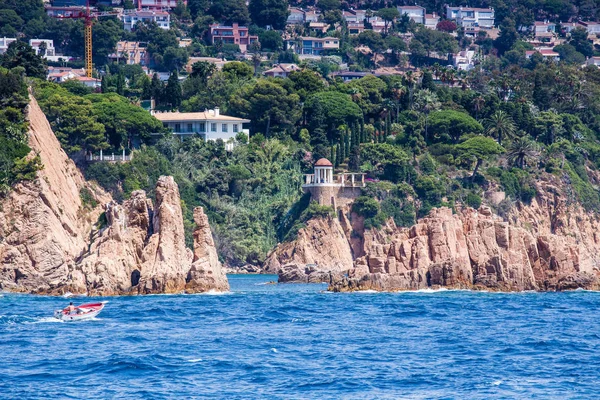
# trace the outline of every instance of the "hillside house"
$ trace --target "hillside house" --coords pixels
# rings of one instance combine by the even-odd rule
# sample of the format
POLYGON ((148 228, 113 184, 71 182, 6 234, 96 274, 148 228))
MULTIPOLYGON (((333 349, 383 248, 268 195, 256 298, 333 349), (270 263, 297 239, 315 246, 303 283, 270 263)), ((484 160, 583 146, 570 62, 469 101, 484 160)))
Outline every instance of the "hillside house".
POLYGON ((308 55, 320 55, 327 50, 335 50, 339 49, 339 39, 334 37, 326 37, 322 38, 310 37, 300 37, 296 39, 288 39, 288 47, 294 50, 297 54, 308 55))
POLYGON ((454 7, 446 6, 446 18, 448 19, 455 20, 458 25, 464 27, 479 27, 488 29, 493 27, 495 22, 495 13, 493 8, 481 8, 459 7, 454 7))
POLYGON ((245 128, 251 121, 246 119, 239 118, 220 114, 219 107, 212 110, 207 110, 203 112, 181 113, 183 112, 158 112, 153 114, 162 124, 171 130, 173 134, 181 138, 189 137, 198 135, 205 140, 216 140, 220 139, 229 144, 227 148, 232 149, 232 143, 238 133, 243 132, 249 136, 249 129, 245 128))
POLYGON ((17 40, 16 38, 11 38, 1 37, 0 40, 0 54, 4 54, 8 48, 9 45, 17 40))
POLYGON ((142 22, 146 23, 155 22, 157 25, 159 27, 166 30, 170 29, 170 13, 163 11, 140 10, 133 13, 121 15, 121 19, 124 25, 124 29, 129 32, 133 31, 137 23, 142 22))
POLYGON ((214 44, 220 42, 227 44, 237 44, 242 52, 246 52, 249 45, 257 41, 258 41, 258 36, 249 35, 249 31, 247 27, 241 26, 233 22, 232 26, 228 26, 217 24, 210 25, 210 30, 209 34, 211 43, 214 44))
POLYGON ((266 76, 271 77, 277 77, 286 78, 291 72, 301 70, 296 64, 288 64, 282 63, 284 64, 278 64, 274 66, 270 69, 262 73, 266 76))
POLYGON ((146 47, 146 43, 142 42, 126 41, 118 41, 116 48, 116 52, 109 55, 108 57, 111 62, 123 62, 128 65, 138 65, 147 66, 150 62, 150 55, 146 47))
POLYGON ((406 14, 411 20, 418 24, 425 24, 426 9, 424 7, 416 6, 396 6, 401 16, 402 15, 406 14))
MULTIPOLYGON (((138 9, 144 10, 163 11, 167 11, 172 9, 176 7, 179 0, 136 0, 136 5, 138 9)), ((185 5, 187 5, 187 0, 182 0, 185 5)))

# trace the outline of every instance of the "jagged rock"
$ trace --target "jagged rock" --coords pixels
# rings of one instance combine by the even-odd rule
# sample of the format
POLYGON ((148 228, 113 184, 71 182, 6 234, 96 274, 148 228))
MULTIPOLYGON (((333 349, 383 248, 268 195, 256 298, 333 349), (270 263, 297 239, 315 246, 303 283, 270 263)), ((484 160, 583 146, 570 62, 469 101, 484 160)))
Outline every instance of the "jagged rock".
POLYGON ((341 278, 343 274, 339 272, 325 271, 319 268, 315 265, 301 265, 292 263, 283 266, 278 272, 278 283, 331 283, 333 274, 341 278))
POLYGON ((142 294, 157 293, 174 293, 184 291, 186 283, 186 278, 191 266, 192 256, 191 251, 186 248, 181 202, 177 185, 172 176, 161 176, 157 182, 155 191, 156 203, 152 220, 152 234, 149 238, 143 252, 140 280, 137 286, 137 291, 142 294))
MULTIPOLYGON (((342 273, 353 268, 353 253, 348 239, 339 219, 331 217, 313 219, 308 222, 306 227, 300 229, 296 240, 280 244, 267 258, 264 267, 266 273, 279 273, 283 266, 291 264, 302 265, 310 265, 329 276, 329 272, 342 273)), ((305 282, 307 278, 299 279, 305 282)), ((283 280, 288 281, 285 275, 283 280)))
POLYGON ((82 283, 87 286, 88 293, 98 295, 111 295, 131 292, 131 288, 139 283, 142 268, 144 249, 148 238, 152 233, 151 227, 152 204, 150 200, 146 198, 146 193, 142 190, 133 192, 130 199, 124 202, 122 206, 113 201, 107 204, 105 213, 107 226, 92 243, 89 251, 78 264, 81 272, 82 283))
POLYGON ((61 294, 63 290, 85 291, 85 287, 77 276, 75 262, 88 248, 88 240, 94 225, 102 211, 102 205, 110 201, 110 196, 95 185, 86 182, 80 172, 62 149, 42 111, 32 96, 27 113, 29 124, 29 145, 32 150, 32 155, 39 154, 44 168, 38 172, 36 180, 17 184, 6 197, 0 201, 0 289, 25 292, 61 294), (84 204, 80 194, 82 190, 86 190, 96 204, 84 204))
POLYGON ((259 274, 263 273, 263 270, 259 266, 248 264, 239 267, 225 266, 222 267, 222 268, 225 274, 259 274))
MULTIPOLYGON (((316 264, 323 275, 330 270, 332 255, 346 259, 349 255, 354 258, 352 268, 342 270, 343 274, 332 274, 330 289, 337 291, 368 290, 411 290, 441 286, 457 288, 489 289, 507 291, 538 290, 562 290, 578 288, 598 288, 600 284, 600 221, 594 213, 587 212, 575 204, 569 204, 554 177, 548 174, 538 184, 538 196, 528 205, 518 203, 505 220, 494 214, 491 208, 483 206, 478 210, 459 207, 455 214, 450 208, 436 208, 410 228, 397 228, 391 220, 379 229, 364 229, 364 220, 353 214, 348 222, 345 213, 341 213, 339 222, 323 220, 309 221, 294 242, 279 245, 267 262, 271 265, 278 265, 276 261, 283 260, 297 265, 316 264)), ((282 272, 279 279, 307 281, 307 271, 299 266, 283 268, 282 272)))
POLYGON ((207 216, 204 212, 202 207, 196 207, 194 210, 194 219, 196 226, 194 232, 194 243, 193 262, 187 276, 186 292, 205 292, 210 290, 223 291, 229 291, 229 286, 227 278, 219 260, 207 216))
POLYGON ((62 149, 36 101, 32 97, 29 108, 30 131, 29 142, 33 154, 38 153, 44 166, 35 181, 18 184, 0 203, 0 289, 4 290, 46 294, 61 294, 67 292, 95 295, 166 293, 180 292, 186 289, 186 279, 190 276, 189 291, 228 290, 226 276, 221 272, 207 220, 200 209, 198 216, 200 227, 196 230, 195 263, 192 269, 192 251, 185 247, 184 227, 178 187, 172 177, 160 177, 156 186, 156 208, 143 191, 135 191, 129 200, 120 205, 95 185, 88 183, 62 149), (92 204, 85 204, 82 199, 83 190, 92 204), (106 217, 98 221, 103 209, 106 217))

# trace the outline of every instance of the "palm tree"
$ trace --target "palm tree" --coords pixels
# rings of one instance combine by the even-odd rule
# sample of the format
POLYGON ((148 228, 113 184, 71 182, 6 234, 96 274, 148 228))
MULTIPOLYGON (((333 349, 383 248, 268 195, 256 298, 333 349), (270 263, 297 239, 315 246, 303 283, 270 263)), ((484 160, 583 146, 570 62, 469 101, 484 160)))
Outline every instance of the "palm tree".
POLYGON ((516 129, 515 125, 511 117, 505 112, 500 110, 495 112, 492 116, 484 121, 485 130, 487 135, 497 138, 499 144, 502 145, 502 141, 503 137, 513 137, 516 129))
POLYGON ((396 122, 397 124, 399 120, 399 116, 400 100, 401 100, 403 95, 407 92, 407 88, 399 82, 393 85, 395 86, 392 89, 392 97, 394 98, 396 107, 396 122))
POLYGON ((534 159, 538 157, 540 153, 537 144, 529 139, 524 137, 520 137, 512 142, 509 146, 507 152, 507 156, 509 164, 514 165, 522 169, 527 165, 527 160, 534 159))
POLYGON ((415 97, 414 104, 414 108, 422 112, 425 116, 425 140, 429 139, 428 138, 428 116, 430 112, 439 109, 441 105, 436 94, 427 89, 425 89, 418 92, 415 97))
POLYGON ((413 73, 413 71, 408 71, 404 77, 405 80, 408 87, 409 101, 409 107, 413 108, 413 98, 414 90, 417 80, 416 76, 413 73))
POLYGON ((475 119, 479 120, 478 119, 479 112, 482 110, 485 105, 485 98, 481 95, 473 99, 473 108, 475 112, 475 119))
POLYGON ((257 53, 252 54, 252 61, 254 68, 254 75, 257 76, 260 65, 262 61, 260 54, 261 53, 255 52, 257 53))

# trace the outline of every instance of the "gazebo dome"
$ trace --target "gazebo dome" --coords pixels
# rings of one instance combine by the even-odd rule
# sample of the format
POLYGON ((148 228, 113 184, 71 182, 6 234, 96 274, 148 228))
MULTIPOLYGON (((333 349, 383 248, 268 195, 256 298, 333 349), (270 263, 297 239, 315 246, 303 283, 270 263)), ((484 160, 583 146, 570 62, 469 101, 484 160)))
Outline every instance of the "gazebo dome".
POLYGON ((315 167, 333 167, 333 165, 329 160, 325 158, 321 158, 315 163, 315 167))

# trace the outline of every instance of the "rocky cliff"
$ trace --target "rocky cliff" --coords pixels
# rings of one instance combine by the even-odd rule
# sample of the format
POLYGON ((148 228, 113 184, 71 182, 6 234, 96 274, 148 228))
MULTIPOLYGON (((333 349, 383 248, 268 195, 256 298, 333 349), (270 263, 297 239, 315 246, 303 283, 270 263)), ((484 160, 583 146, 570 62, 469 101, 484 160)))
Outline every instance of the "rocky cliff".
POLYGON ((307 222, 307 226, 299 230, 296 240, 280 244, 267 258, 264 267, 267 273, 280 273, 280 282, 298 281, 311 282, 329 281, 329 273, 341 273, 353 268, 353 253, 349 239, 351 227, 348 220, 342 212, 339 218, 325 218, 313 219, 307 222))
MULTIPOLYGON (((579 288, 600 289, 600 239, 598 232, 600 225, 595 215, 567 202, 557 186, 542 181, 538 187, 538 195, 531 205, 517 205, 505 220, 493 214, 485 205, 478 210, 463 208, 454 213, 448 208, 435 209, 410 228, 398 228, 390 221, 380 229, 364 230, 361 219, 355 215, 351 217, 353 229, 345 231, 347 240, 352 246, 354 255, 353 265, 342 274, 335 273, 327 275, 325 270, 309 271, 330 284, 330 290, 339 291, 366 290, 410 290, 434 287, 470 288, 509 291, 534 290, 562 290, 579 288)), ((314 244, 304 239, 310 231, 310 224, 294 243, 281 246, 272 257, 280 258, 280 249, 294 248, 300 254, 303 247, 314 248, 314 244)), ((336 251, 347 249, 346 245, 336 250, 332 249, 336 242, 328 239, 336 232, 321 232, 321 248, 336 251)), ((282 276, 295 263, 279 268, 282 276)), ((318 255, 314 255, 314 264, 321 265, 318 255)), ((299 276, 296 281, 306 281, 305 276, 299 276)), ((323 259, 328 261, 330 254, 324 254, 323 259)))
POLYGON ((32 99, 28 108, 28 117, 30 126, 29 143, 33 154, 38 153, 44 166, 36 180, 17 184, 7 197, 0 201, 0 287, 5 290, 32 292, 50 292, 58 288, 68 285, 75 261, 88 248, 88 240, 94 224, 102 212, 102 204, 110 201, 110 196, 94 185, 87 183, 75 165, 63 151, 49 124, 36 101, 32 99), (88 191, 96 205, 84 204, 80 194, 82 190, 88 191))
POLYGON ((228 290, 227 280, 219 264, 207 219, 200 208, 196 213, 198 226, 195 233, 194 254, 186 247, 181 203, 177 185, 172 177, 160 177, 156 186, 156 205, 141 191, 134 192, 129 200, 120 205, 96 186, 87 182, 73 163, 62 150, 45 117, 33 98, 27 115, 30 121, 30 145, 34 153, 39 153, 44 166, 35 181, 18 184, 5 199, 0 199, 0 289, 43 294, 82 293, 93 295, 172 293, 185 291, 228 290))

